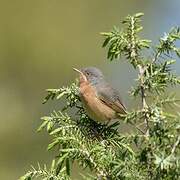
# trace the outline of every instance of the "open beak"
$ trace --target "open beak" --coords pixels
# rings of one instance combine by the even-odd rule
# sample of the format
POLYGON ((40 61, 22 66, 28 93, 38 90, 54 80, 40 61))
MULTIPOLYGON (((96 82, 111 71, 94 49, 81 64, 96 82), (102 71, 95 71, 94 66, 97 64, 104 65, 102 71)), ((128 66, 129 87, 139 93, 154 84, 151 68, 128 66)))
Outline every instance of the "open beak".
POLYGON ((87 79, 85 75, 83 74, 84 73, 79 70, 75 68, 73 68, 73 70, 79 73, 80 73, 81 77, 86 81, 87 81, 87 79))

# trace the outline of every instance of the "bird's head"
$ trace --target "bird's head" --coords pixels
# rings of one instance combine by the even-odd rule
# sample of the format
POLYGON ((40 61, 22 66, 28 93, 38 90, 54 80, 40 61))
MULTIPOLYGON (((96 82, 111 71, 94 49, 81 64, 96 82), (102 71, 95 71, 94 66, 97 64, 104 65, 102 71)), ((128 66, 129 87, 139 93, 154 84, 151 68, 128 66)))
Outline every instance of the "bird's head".
POLYGON ((86 67, 88 68, 83 68, 79 70, 75 68, 73 68, 76 72, 80 73, 80 83, 83 82, 87 82, 87 81, 92 84, 95 84, 104 78, 104 77, 102 73, 98 68, 94 67, 86 67))

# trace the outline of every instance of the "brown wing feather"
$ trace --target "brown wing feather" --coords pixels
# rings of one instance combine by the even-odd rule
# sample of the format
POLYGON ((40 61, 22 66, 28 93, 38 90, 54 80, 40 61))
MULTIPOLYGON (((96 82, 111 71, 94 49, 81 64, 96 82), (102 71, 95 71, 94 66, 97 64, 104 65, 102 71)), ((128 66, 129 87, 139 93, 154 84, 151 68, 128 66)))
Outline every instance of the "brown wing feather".
POLYGON ((106 104, 106 105, 110 107, 117 112, 125 114, 126 113, 126 109, 124 105, 120 102, 118 101, 114 101, 112 102, 108 100, 101 96, 99 96, 100 100, 106 104))
POLYGON ((123 104, 121 99, 120 96, 119 92, 113 88, 108 84, 103 82, 103 86, 102 84, 97 87, 96 86, 97 90, 98 93, 97 94, 98 98, 102 101, 108 106, 110 107, 117 112, 122 113, 126 113, 126 108, 124 104, 123 104))

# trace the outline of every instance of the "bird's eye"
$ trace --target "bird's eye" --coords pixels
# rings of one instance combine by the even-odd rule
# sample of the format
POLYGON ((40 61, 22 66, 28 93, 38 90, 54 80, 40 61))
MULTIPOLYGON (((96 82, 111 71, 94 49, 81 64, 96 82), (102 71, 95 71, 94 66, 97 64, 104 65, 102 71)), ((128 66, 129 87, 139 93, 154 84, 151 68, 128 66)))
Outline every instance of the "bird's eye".
POLYGON ((91 74, 88 72, 85 73, 89 76, 91 74))

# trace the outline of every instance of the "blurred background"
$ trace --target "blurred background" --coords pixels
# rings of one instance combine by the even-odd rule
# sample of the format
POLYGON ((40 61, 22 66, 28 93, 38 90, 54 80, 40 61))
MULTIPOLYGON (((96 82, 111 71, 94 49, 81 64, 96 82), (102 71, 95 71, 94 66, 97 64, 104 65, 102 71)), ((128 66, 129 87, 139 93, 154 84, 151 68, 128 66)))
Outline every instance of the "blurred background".
MULTIPOLYGON (((133 84, 136 74, 132 68, 127 64, 125 60, 109 62, 106 58, 106 50, 101 48, 103 39, 99 33, 103 31, 110 31, 113 25, 120 26, 120 21, 128 14, 133 14, 139 12, 145 12, 143 20, 144 31, 142 36, 153 40, 153 44, 157 42, 157 38, 174 26, 180 25, 180 1, 156 0, 147 1, 141 0, 93 0, 89 1, 81 0, 25 0, 0 0, 0 179, 9 180, 13 180, 24 174, 28 170, 31 164, 37 166, 37 162, 44 163, 49 163, 54 154, 47 152, 46 147, 50 140, 45 133, 36 133, 36 130, 40 123, 40 117, 46 115, 54 109, 58 109, 61 105, 51 102, 42 106, 42 100, 46 94, 44 89, 51 88, 57 88, 63 85, 68 85, 76 78, 77 74, 72 71, 72 67, 76 67, 95 66, 100 68, 115 87, 119 89, 127 107, 132 109, 135 102, 129 97, 128 92, 133 84)), ((180 75, 180 62, 178 62, 174 69, 180 75)), ((178 94, 180 89, 176 89, 178 94)))

